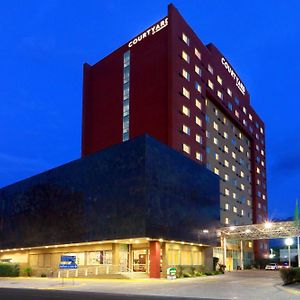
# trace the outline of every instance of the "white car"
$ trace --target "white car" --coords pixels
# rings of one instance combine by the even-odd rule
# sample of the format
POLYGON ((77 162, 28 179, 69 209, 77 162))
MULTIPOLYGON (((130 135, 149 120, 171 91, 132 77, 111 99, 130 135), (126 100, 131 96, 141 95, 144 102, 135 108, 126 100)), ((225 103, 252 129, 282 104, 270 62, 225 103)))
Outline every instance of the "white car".
POLYGON ((278 266, 276 263, 270 263, 265 266, 265 270, 278 270, 279 267, 278 266))

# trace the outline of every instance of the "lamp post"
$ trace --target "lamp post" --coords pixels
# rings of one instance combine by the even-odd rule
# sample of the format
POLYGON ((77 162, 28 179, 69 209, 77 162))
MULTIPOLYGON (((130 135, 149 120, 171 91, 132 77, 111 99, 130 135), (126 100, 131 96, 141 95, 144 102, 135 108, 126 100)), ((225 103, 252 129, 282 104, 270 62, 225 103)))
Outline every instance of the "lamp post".
POLYGON ((294 242, 292 238, 286 238, 285 241, 285 243, 288 247, 288 253, 289 263, 289 267, 291 267, 291 259, 290 250, 290 246, 293 245, 293 241, 294 242))

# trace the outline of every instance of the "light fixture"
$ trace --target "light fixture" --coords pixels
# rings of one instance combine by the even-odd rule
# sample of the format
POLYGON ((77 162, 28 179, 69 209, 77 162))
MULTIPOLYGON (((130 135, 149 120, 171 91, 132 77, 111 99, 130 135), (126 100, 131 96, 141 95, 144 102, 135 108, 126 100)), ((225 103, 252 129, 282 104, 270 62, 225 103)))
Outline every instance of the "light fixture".
POLYGON ((267 222, 264 223, 264 227, 267 229, 270 229, 272 227, 272 223, 271 223, 267 221, 267 222))
POLYGON ((247 230, 244 232, 249 233, 252 231, 250 229, 245 229, 247 230))
POLYGON ((292 238, 286 238, 285 240, 285 244, 288 246, 292 246, 294 242, 292 238))
POLYGON ((160 237, 159 242, 163 242, 163 239, 161 238, 160 237))
POLYGON ((235 230, 235 226, 231 226, 229 227, 230 231, 234 231, 235 230))
POLYGON ((205 229, 204 228, 203 233, 209 233, 209 230, 205 229))

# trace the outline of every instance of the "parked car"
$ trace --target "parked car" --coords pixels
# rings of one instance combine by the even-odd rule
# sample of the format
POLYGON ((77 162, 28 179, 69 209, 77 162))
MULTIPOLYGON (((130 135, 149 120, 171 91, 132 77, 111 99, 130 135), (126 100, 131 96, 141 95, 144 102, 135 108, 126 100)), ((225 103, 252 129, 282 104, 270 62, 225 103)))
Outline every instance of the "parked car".
POLYGON ((265 270, 278 270, 279 268, 277 264, 275 263, 270 263, 266 265, 265 270))
POLYGON ((278 269, 280 269, 289 268, 289 267, 288 263, 282 263, 284 264, 278 265, 278 269))

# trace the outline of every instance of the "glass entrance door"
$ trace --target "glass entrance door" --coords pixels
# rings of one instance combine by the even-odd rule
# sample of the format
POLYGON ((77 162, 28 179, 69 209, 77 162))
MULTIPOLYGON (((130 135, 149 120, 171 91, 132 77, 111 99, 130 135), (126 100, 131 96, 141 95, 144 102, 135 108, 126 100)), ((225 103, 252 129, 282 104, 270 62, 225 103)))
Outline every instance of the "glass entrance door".
POLYGON ((136 272, 148 272, 148 260, 149 262, 148 255, 148 250, 144 249, 140 249, 142 250, 133 250, 133 271, 136 272))

